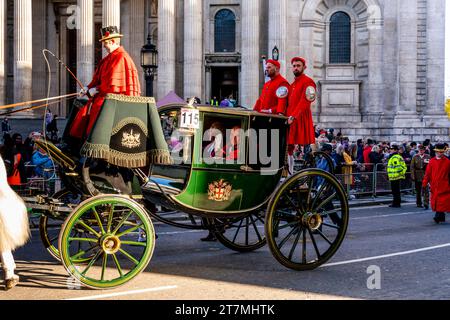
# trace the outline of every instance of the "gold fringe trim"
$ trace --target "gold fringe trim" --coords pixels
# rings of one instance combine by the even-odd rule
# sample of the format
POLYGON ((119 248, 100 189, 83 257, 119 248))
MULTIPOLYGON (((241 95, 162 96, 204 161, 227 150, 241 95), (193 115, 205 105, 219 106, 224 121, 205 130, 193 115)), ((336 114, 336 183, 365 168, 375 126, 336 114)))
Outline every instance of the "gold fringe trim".
POLYGON ((81 149, 81 154, 84 156, 99 159, 103 159, 111 164, 122 167, 134 168, 145 167, 150 163, 157 164, 173 164, 174 162, 169 151, 158 149, 135 154, 124 153, 111 149, 106 145, 98 144, 93 144, 86 142, 81 149))
POLYGON ((94 144, 87 142, 85 142, 81 149, 80 154, 83 156, 99 159, 108 159, 108 155, 110 151, 110 149, 108 145, 100 144, 94 144))
POLYGON ((108 93, 110 94, 106 94, 105 98, 107 99, 111 99, 124 102, 139 103, 145 103, 154 104, 156 100, 152 97, 133 96, 129 96, 116 94, 108 93))

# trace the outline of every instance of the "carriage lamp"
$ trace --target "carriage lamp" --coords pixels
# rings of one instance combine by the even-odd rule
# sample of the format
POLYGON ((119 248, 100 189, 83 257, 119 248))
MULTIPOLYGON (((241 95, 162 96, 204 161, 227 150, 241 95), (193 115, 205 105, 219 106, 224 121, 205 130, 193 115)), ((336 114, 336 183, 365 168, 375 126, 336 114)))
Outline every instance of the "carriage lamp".
POLYGON ((146 96, 151 97, 153 96, 153 84, 154 76, 156 72, 158 59, 158 52, 155 45, 152 43, 150 34, 148 34, 147 43, 142 47, 141 52, 141 65, 144 71, 145 78, 146 84, 146 96))
POLYGON ((280 60, 279 59, 279 48, 278 50, 277 46, 273 46, 275 47, 272 50, 272 59, 276 61, 280 60))

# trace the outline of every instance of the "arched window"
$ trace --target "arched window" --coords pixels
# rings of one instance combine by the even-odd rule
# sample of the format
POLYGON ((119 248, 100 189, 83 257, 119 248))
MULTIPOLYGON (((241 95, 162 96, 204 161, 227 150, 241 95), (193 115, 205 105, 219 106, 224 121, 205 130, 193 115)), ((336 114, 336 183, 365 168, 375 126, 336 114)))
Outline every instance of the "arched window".
POLYGON ((222 10, 218 11, 215 17, 215 52, 235 52, 235 40, 236 18, 233 12, 227 9, 222 10))
POLYGON ((335 12, 331 17, 330 21, 329 58, 329 63, 351 63, 351 20, 348 14, 344 12, 335 12))

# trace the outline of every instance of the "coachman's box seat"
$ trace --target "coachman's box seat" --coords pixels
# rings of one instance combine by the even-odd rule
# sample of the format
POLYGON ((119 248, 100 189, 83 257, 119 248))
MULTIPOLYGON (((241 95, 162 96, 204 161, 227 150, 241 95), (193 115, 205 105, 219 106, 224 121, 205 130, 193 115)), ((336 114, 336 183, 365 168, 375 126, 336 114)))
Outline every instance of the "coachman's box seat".
POLYGON ((138 168, 145 167, 151 164, 168 164, 172 163, 167 144, 165 141, 157 108, 156 109, 155 99, 150 97, 136 97, 113 94, 107 94, 100 113, 86 142, 81 149, 81 155, 84 156, 104 160, 113 165, 129 168, 138 168))

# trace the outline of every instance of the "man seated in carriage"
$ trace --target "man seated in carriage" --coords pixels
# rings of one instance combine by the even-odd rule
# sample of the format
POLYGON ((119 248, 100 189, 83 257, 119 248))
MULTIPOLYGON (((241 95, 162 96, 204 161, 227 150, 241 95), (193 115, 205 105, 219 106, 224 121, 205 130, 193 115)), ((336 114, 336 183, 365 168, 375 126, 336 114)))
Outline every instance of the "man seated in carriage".
POLYGON ((222 154, 224 155, 226 160, 238 160, 240 155, 239 152, 240 141, 241 133, 241 127, 237 125, 231 129, 230 134, 230 139, 227 144, 222 150, 222 154))
POLYGON ((214 158, 218 158, 223 156, 222 152, 223 146, 223 135, 224 129, 222 123, 218 121, 214 121, 208 130, 205 131, 203 140, 206 142, 210 142, 203 148, 203 158, 207 159, 214 158))

